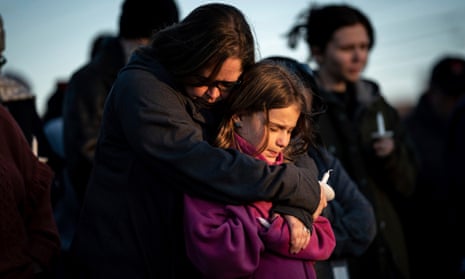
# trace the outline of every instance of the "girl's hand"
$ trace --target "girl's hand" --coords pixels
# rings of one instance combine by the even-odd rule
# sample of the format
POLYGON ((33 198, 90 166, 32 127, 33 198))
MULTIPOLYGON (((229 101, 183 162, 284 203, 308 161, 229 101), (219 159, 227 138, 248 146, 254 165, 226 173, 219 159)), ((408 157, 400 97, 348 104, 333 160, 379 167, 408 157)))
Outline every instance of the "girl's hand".
POLYGON ((291 237, 290 240, 290 253, 295 254, 306 248, 309 243, 311 234, 309 229, 297 218, 293 216, 289 215, 283 215, 288 224, 291 237))

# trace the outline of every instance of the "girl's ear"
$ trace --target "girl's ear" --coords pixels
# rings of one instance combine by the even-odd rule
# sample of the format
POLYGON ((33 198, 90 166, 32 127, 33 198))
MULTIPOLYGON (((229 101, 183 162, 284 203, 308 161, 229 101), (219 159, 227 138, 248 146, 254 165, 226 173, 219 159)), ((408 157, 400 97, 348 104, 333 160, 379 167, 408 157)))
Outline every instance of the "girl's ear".
POLYGON ((234 127, 238 128, 242 127, 242 121, 241 116, 237 115, 239 114, 234 114, 232 118, 234 125, 234 127))

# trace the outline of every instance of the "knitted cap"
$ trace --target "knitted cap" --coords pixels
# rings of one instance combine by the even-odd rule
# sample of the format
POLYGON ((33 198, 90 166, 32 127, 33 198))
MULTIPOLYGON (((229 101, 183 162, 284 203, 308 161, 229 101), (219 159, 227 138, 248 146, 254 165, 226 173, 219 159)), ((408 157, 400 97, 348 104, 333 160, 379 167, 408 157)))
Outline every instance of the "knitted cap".
POLYGON ((440 60, 434 67, 432 73, 430 83, 431 86, 438 88, 446 95, 458 95, 465 94, 465 60, 461 58, 457 57, 445 57, 440 60))
POLYGON ((178 8, 174 0, 125 0, 122 7, 119 23, 119 35, 124 38, 130 39, 145 38, 151 38, 152 32, 170 25, 179 21, 179 15, 178 8))

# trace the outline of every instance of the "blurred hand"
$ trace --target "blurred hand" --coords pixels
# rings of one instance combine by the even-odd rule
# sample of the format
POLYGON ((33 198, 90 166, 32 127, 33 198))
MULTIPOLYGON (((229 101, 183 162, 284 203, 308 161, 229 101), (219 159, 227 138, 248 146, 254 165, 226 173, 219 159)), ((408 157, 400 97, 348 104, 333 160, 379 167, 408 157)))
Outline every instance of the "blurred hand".
POLYGON ((394 139, 391 137, 383 137, 375 140, 373 144, 373 148, 376 155, 377 156, 382 158, 387 156, 391 154, 394 150, 395 146, 394 139))

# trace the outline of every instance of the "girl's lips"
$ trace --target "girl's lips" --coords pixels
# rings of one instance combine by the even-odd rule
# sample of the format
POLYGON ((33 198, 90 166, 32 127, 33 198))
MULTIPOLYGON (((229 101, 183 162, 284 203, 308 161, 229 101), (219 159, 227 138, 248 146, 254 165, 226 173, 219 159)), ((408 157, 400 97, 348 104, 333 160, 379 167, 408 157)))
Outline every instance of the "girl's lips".
POLYGON ((267 150, 267 152, 272 156, 276 156, 274 157, 278 156, 279 152, 271 150, 267 150))

